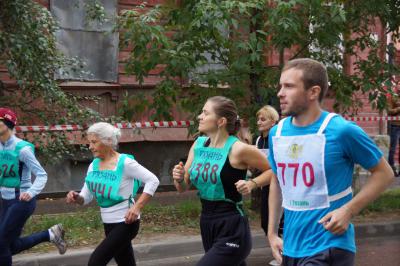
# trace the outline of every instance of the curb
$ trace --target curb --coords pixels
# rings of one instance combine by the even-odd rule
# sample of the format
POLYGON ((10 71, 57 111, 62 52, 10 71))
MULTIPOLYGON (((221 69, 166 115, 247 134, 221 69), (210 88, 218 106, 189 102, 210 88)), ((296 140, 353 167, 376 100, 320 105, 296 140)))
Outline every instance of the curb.
POLYGON ((374 237, 399 236, 400 236, 400 221, 395 221, 397 222, 389 222, 373 224, 360 224, 355 226, 355 231, 356 239, 360 239, 374 237))
MULTIPOLYGON (((138 262, 144 263, 147 261, 160 260, 166 260, 177 257, 196 256, 203 253, 203 249, 200 236, 194 236, 181 239, 167 239, 164 241, 144 243, 134 245, 135 256, 138 262)), ((93 248, 84 248, 69 251, 62 256, 55 252, 48 253, 28 254, 17 255, 13 257, 13 265, 20 266, 34 266, 55 265, 59 266, 86 265, 93 248)), ((400 235, 400 221, 396 222, 391 222, 372 224, 361 224, 355 225, 356 236, 356 240, 368 238, 394 236, 400 235)), ((261 248, 268 249, 265 234, 260 230, 252 232, 252 250, 261 248)))

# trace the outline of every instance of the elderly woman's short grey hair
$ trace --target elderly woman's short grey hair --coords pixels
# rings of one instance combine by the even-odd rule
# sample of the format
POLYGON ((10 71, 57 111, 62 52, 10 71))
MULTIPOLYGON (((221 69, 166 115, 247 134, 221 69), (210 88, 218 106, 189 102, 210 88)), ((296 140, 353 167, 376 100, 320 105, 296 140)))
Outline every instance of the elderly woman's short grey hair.
POLYGON ((117 128, 110 124, 105 122, 98 122, 89 127, 88 131, 86 132, 89 134, 93 134, 97 136, 103 144, 110 146, 114 149, 116 149, 118 145, 119 140, 121 136, 121 132, 119 128, 117 128))

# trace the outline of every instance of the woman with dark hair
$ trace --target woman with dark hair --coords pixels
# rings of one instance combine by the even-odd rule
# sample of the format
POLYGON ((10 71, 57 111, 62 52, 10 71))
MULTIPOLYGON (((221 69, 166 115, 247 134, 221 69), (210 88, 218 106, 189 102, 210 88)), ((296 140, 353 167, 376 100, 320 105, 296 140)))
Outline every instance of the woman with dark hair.
POLYGON ((203 246, 206 253, 198 263, 197 266, 246 265, 245 259, 249 255, 251 248, 251 236, 248 221, 243 212, 242 196, 235 185, 239 180, 245 180, 248 167, 260 169, 261 175, 251 181, 255 185, 265 182, 270 168, 267 158, 255 147, 239 141, 235 136, 240 126, 240 122, 234 102, 226 97, 216 96, 208 99, 198 117, 199 121, 199 131, 205 135, 197 138, 189 152, 188 159, 185 165, 181 162, 173 168, 173 174, 174 184, 179 192, 185 192, 192 184, 197 188, 202 206, 200 225, 203 246))

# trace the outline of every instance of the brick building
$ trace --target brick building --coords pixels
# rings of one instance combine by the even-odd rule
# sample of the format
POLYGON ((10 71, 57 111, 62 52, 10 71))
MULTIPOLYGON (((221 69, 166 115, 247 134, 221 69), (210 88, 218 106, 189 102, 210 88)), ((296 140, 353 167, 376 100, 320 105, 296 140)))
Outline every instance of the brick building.
MULTIPOLYGON (((99 104, 87 103, 89 107, 106 116, 118 114, 118 103, 123 98, 123 94, 126 90, 131 94, 143 93, 148 95, 160 79, 157 75, 159 70, 154 70, 149 77, 145 79, 144 84, 140 85, 134 76, 130 76, 125 73, 123 62, 129 55, 129 51, 125 49, 119 50, 118 45, 118 34, 111 34, 104 36, 104 32, 109 30, 110 25, 92 26, 85 24, 82 18, 82 12, 73 7, 72 2, 77 1, 36 0, 50 10, 53 15, 60 21, 61 30, 57 38, 60 43, 61 50, 68 55, 84 57, 92 71, 93 75, 85 77, 85 81, 70 81, 61 83, 61 88, 66 91, 70 91, 83 96, 96 96, 100 99, 99 104)), ((162 184, 170 184, 169 170, 182 155, 186 153, 191 141, 188 137, 187 128, 159 128, 155 129, 144 129, 138 134, 129 130, 124 130, 122 140, 125 144, 121 146, 121 150, 130 151, 135 151, 135 156, 160 177, 162 184), (151 160, 146 156, 149 152, 154 154, 151 160)), ((81 175, 87 164, 86 160, 77 166, 68 165, 64 167, 65 173, 58 173, 53 169, 49 169, 50 174, 57 176, 56 181, 50 181, 50 187, 46 191, 57 191, 67 187, 79 188, 81 183, 80 179, 74 180, 73 175, 81 175), (69 182, 61 178, 63 174, 69 176, 69 182)), ((126 0, 108 0, 103 2, 107 12, 111 14, 126 9, 132 9, 144 1, 126 0)), ((386 134, 386 122, 378 121, 369 121, 367 122, 357 122, 369 135, 386 134)), ((367 117, 384 115, 371 108, 367 96, 359 95, 363 102, 363 108, 358 112, 358 116, 367 117)), ((375 25, 371 25, 371 31, 385 46, 389 37, 385 35, 384 29, 378 21, 375 25)), ((15 82, 11 80, 5 68, 0 66, 0 79, 8 86, 16 86, 15 82)), ((270 50, 266 55, 267 64, 276 65, 279 61, 279 54, 270 50)), ((162 4, 162 0, 148 0, 146 6, 151 8, 158 4, 162 4)), ((186 118, 185 114, 175 111, 174 116, 175 120, 182 120, 186 118)), ((327 99, 325 103, 325 108, 331 111, 334 99, 327 99)), ((353 58, 349 57, 347 61, 347 72, 351 74, 353 58)), ((400 64, 400 44, 397 45, 396 63, 400 64)), ((140 121, 148 121, 148 114, 136 118, 140 121)), ((290 58, 291 53, 288 49, 285 53, 285 59, 290 58)), ((68 77, 69 80, 74 80, 74 77, 68 77)))

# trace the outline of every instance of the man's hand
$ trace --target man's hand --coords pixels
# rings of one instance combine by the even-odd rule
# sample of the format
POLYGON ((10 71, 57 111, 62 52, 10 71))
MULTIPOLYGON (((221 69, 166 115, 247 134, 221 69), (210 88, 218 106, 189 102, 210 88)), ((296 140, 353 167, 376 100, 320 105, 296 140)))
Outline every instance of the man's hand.
POLYGON ((280 264, 282 264, 282 258, 283 244, 283 240, 277 235, 275 234, 271 236, 268 236, 268 238, 272 252, 272 254, 275 259, 280 264))
POLYGON ((26 192, 24 192, 20 194, 19 199, 21 201, 25 201, 27 202, 31 200, 32 198, 30 194, 26 192))
POLYGON ((346 206, 342 206, 342 207, 330 212, 322 218, 319 222, 319 223, 323 225, 325 229, 336 235, 340 235, 347 231, 350 221, 352 217, 352 213, 350 209, 346 206))

